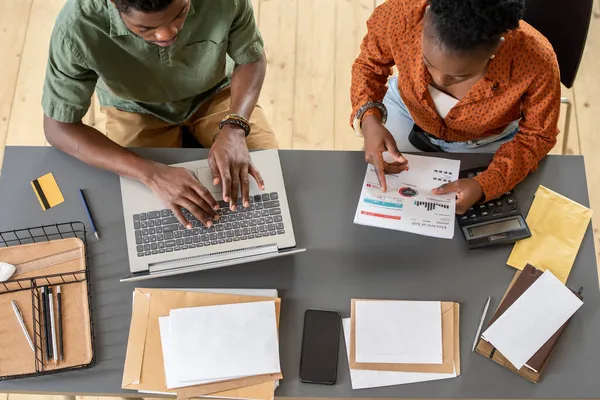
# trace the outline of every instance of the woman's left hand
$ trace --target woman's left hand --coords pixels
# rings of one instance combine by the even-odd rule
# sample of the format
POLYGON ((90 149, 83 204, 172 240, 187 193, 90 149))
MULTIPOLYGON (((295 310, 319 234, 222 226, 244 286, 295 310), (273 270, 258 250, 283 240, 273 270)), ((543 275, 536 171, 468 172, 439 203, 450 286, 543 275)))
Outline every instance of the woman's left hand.
POLYGON ((436 195, 441 195, 451 193, 456 193, 457 200, 456 205, 456 213, 460 215, 466 213, 468 209, 478 202, 482 200, 484 193, 482 188, 478 181, 474 179, 459 179, 459 180, 445 184, 437 188, 432 190, 432 193, 436 195))

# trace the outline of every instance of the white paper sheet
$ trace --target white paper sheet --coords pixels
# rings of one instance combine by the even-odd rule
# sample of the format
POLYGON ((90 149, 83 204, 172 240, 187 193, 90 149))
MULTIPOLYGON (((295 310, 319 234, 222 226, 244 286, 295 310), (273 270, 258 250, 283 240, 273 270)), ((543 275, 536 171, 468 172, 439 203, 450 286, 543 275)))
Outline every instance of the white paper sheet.
POLYGON ((575 295, 549 271, 545 271, 517 300, 481 335, 495 347, 519 370, 584 303, 575 295))
MULTIPOLYGON (((399 372, 393 371, 382 371, 362 370, 350 369, 351 382, 353 389, 363 389, 397 385, 438 380, 447 379, 456 377, 456 373, 448 374, 426 373, 399 372)), ((343 319, 343 328, 348 362, 350 362, 350 357, 349 353, 350 343, 351 319, 343 319)))
POLYGON ((173 375, 177 381, 220 380, 234 377, 260 375, 280 372, 278 339, 274 301, 248 303, 176 309, 170 312, 170 344, 173 360, 173 375))
POLYGON ((356 329, 356 361, 367 363, 403 363, 426 364, 443 364, 442 340, 441 302, 430 301, 356 301, 355 307, 356 329))
MULTIPOLYGON (((398 174, 386 175, 387 191, 383 193, 378 182, 377 175, 373 166, 368 166, 355 216, 354 223, 364 225, 402 231, 434 237, 451 239, 454 234, 456 199, 455 194, 439 195, 432 195, 431 190, 444 184, 457 180, 459 176, 460 161, 439 158, 410 155, 404 155, 409 163, 409 170, 398 174)), ((386 160, 391 160, 386 152, 386 160)))

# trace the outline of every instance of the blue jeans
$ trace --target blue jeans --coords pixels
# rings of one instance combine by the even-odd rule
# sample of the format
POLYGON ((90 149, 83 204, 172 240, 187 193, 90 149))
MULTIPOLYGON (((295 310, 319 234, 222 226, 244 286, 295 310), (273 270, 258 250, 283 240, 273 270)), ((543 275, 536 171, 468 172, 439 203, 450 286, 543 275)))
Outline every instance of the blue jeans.
MULTIPOLYGON (((409 135, 413 128, 414 121, 407 109, 400 95, 398 88, 397 75, 389 80, 389 88, 383 101, 387 109, 388 117, 385 126, 391 132, 395 139, 398 147, 401 152, 420 152, 408 140, 409 135)), ((480 153, 494 153, 505 143, 513 139, 518 131, 518 121, 513 121, 501 134, 465 142, 450 142, 433 137, 428 138, 433 144, 440 147, 444 152, 455 153, 475 152, 480 153)))

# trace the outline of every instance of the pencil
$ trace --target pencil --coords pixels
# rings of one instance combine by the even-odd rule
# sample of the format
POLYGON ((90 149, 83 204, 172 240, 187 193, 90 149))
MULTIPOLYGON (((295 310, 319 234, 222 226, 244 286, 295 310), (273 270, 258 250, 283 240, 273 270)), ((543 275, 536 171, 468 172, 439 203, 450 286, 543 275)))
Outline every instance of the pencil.
POLYGON ((53 362, 56 363, 58 359, 58 355, 55 325, 54 308, 52 289, 53 288, 49 287, 48 298, 49 296, 49 309, 51 325, 52 344, 53 354, 53 362))
POLYGON ((97 240, 99 240, 99 236, 91 211, 87 202, 86 197, 82 189, 79 189, 80 197, 83 206, 86 213, 91 226, 93 232, 97 240))
POLYGON ((62 362, 64 358, 63 342, 62 323, 62 310, 61 287, 59 284, 57 287, 57 310, 58 322, 57 326, 58 334, 58 346, 60 361, 62 362))
POLYGON ((44 335, 46 350, 46 360, 49 361, 52 357, 51 349, 50 344, 49 322, 48 308, 46 288, 45 286, 41 288, 42 307, 44 326, 44 335))

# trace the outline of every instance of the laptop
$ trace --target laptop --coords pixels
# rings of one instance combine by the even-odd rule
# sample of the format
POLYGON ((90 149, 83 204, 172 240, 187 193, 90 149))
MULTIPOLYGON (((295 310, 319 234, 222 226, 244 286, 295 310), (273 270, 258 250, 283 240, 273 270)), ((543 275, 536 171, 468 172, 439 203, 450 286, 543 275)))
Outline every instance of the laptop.
POLYGON ((252 160, 264 179, 266 189, 262 192, 250 176, 250 207, 243 208, 240 194, 237 208, 235 212, 223 201, 221 187, 213 185, 212 175, 207 159, 173 165, 186 168, 194 173, 200 182, 209 190, 220 205, 219 213, 221 217, 211 228, 207 228, 184 209, 184 214, 193 225, 192 229, 184 228, 169 209, 162 204, 147 187, 137 181, 121 177, 121 188, 130 270, 131 274, 123 278, 121 282, 161 277, 234 265, 273 258, 305 251, 297 248, 284 183, 278 150, 264 150, 250 153, 252 160))

